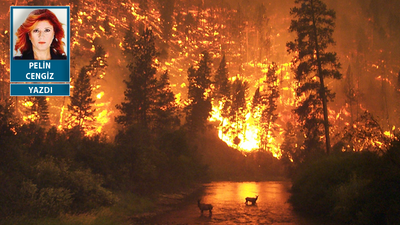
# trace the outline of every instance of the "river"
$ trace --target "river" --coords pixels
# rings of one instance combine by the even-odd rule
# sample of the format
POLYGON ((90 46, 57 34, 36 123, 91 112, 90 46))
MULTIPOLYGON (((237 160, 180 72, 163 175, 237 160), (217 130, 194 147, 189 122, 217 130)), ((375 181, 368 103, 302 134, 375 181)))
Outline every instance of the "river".
POLYGON ((177 209, 152 219, 151 224, 268 224, 291 225, 306 225, 315 224, 302 218, 294 213, 291 206, 287 201, 290 195, 289 190, 291 183, 282 181, 269 181, 265 182, 214 182, 205 184, 205 188, 201 195, 195 197, 201 199, 202 203, 212 204, 213 208, 211 216, 207 210, 201 214, 197 204, 197 199, 193 199, 187 202, 177 209), (254 197, 257 195, 259 196, 255 205, 245 205, 245 197, 254 197))

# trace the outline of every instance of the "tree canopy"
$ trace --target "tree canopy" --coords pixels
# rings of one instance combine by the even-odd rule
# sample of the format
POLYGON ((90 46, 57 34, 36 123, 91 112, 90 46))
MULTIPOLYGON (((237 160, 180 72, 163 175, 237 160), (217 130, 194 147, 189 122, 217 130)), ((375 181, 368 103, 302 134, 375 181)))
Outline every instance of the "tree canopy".
POLYGON ((341 79, 341 74, 339 70, 341 66, 337 59, 336 52, 328 52, 328 47, 334 44, 333 35, 336 15, 334 10, 327 8, 326 4, 319 0, 295 0, 296 6, 291 9, 290 13, 294 19, 291 22, 289 31, 297 34, 296 40, 287 42, 288 52, 296 54, 293 60, 295 78, 298 82, 297 95, 302 103, 294 110, 299 116, 299 121, 302 125, 305 131, 307 138, 305 142, 306 147, 310 150, 320 148, 321 136, 325 137, 326 152, 329 153, 330 149, 328 110, 327 102, 335 97, 330 91, 325 84, 325 79, 330 78, 341 79))

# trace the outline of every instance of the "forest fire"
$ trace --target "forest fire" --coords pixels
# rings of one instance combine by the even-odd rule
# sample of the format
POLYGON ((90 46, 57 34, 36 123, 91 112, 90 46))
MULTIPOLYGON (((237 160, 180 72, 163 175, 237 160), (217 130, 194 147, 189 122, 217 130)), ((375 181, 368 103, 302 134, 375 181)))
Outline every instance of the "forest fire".
MULTIPOLYGON (((265 135, 267 146, 263 147, 262 141, 263 131, 260 127, 263 108, 259 107, 252 109, 251 98, 247 102, 245 112, 244 121, 239 123, 233 122, 229 122, 229 118, 224 118, 221 114, 223 102, 219 102, 213 109, 210 121, 219 121, 218 132, 219 137, 230 146, 235 148, 245 153, 251 151, 264 149, 272 153, 273 157, 280 158, 282 154, 280 148, 283 139, 278 137, 283 133, 283 127, 291 118, 284 115, 295 107, 295 83, 286 82, 290 80, 290 75, 289 71, 290 67, 290 63, 284 63, 278 67, 278 70, 274 72, 279 75, 275 85, 281 84, 280 89, 281 94, 278 100, 280 112, 278 112, 278 116, 279 120, 273 125, 275 131, 267 132, 265 135), (238 126, 242 126, 239 129, 244 131, 237 134, 238 126)), ((259 87, 260 92, 267 91, 269 88, 264 86, 267 79, 268 68, 266 64, 259 63, 255 65, 254 63, 249 63, 250 67, 259 69, 263 75, 259 80, 253 81, 250 83, 255 87, 259 87)))
MULTIPOLYGON (((301 97, 297 97, 296 92, 298 85, 294 80, 290 55, 283 56, 279 51, 286 51, 280 42, 286 42, 285 32, 289 21, 272 17, 261 22, 254 18, 243 19, 240 10, 216 7, 200 7, 188 4, 184 1, 177 1, 167 23, 165 23, 164 13, 156 2, 150 1, 146 7, 142 6, 134 1, 128 1, 111 6, 98 2, 94 5, 87 3, 72 5, 71 28, 71 55, 77 58, 70 63, 74 66, 71 72, 71 87, 79 73, 79 68, 86 67, 91 77, 94 114, 90 126, 85 126, 85 134, 90 136, 104 132, 104 127, 113 123, 116 112, 115 107, 122 100, 123 90, 122 80, 127 78, 122 51, 124 43, 123 36, 131 22, 136 34, 141 27, 151 27, 157 38, 156 42, 164 52, 158 61, 158 72, 168 71, 176 102, 182 110, 187 97, 188 83, 186 77, 189 66, 199 64, 199 54, 206 49, 212 57, 214 74, 222 55, 226 56, 230 82, 233 83, 238 76, 249 84, 245 98, 246 102, 236 114, 236 121, 223 115, 224 100, 217 100, 213 102, 211 115, 209 121, 218 123, 217 128, 219 137, 230 146, 244 152, 259 150, 270 151, 275 157, 280 158, 282 153, 280 148, 284 140, 283 136, 287 123, 298 123, 292 113, 301 97), (261 126, 262 107, 252 107, 253 94, 259 89, 262 94, 270 90, 265 84, 269 67, 274 60, 278 65, 275 73, 277 77, 276 85, 279 86, 279 97, 277 97, 277 120, 270 124, 267 131, 261 126), (83 57, 91 60, 84 62, 83 57), (112 80, 119 80, 119 82, 109 82, 112 80)), ((364 111, 374 111, 382 118, 382 113, 377 111, 375 105, 359 97, 358 102, 354 100, 341 100, 329 107, 329 119, 334 132, 345 127, 355 126, 350 117, 354 120, 364 111)), ((49 113, 50 124, 62 129, 71 128, 69 98, 52 98, 47 101, 50 106, 49 113)), ((382 60, 377 63, 371 60, 372 68, 364 69, 373 80, 382 82, 381 95, 392 96, 382 85, 388 84, 391 89, 396 89, 394 68, 389 68, 388 61, 382 60), (385 74, 385 67, 390 72, 385 74)), ((38 115, 28 113, 34 104, 26 98, 17 98, 17 109, 25 122, 33 121, 38 115)), ((398 124, 393 122, 394 115, 387 113, 391 118, 379 122, 394 128, 383 133, 392 139, 398 124)), ((340 83, 331 82, 328 86, 340 86, 340 83)), ((357 77, 350 82, 360 82, 361 78, 357 77)), ((380 149, 383 142, 376 141, 380 149)), ((1 59, 1 64, 5 65, 6 59, 1 59)), ((344 99, 344 94, 337 94, 344 99)), ((382 55, 385 50, 379 49, 382 55)))
POLYGON ((74 0, 4 0, 0 4, 3 14, 0 19, 3 29, 0 33, 0 178, 0 218, 1 224, 61 224, 102 222, 109 224, 148 224, 167 223, 193 224, 203 221, 222 223, 293 223, 314 221, 343 224, 400 224, 400 42, 400 5, 394 0, 126 0, 122 1, 74 0), (22 35, 16 21, 32 8, 35 15, 54 12, 61 21, 64 32, 47 18, 35 23, 22 35), (14 87, 44 88, 52 85, 64 88, 64 94, 28 92, 37 96, 16 95, 14 87), (189 203, 184 206, 212 205, 215 210, 206 218, 190 209, 180 209, 182 200, 189 203), (45 75, 40 69, 51 69, 66 75, 60 82, 45 75), (19 71, 24 63, 34 68, 38 75, 19 71), (246 199, 257 199, 255 210, 243 206, 246 199), (51 44, 46 41, 33 41, 44 36, 50 41, 53 37, 45 32, 55 33, 51 44), (14 74, 25 76, 29 82, 11 78, 14 74), (199 202, 193 201, 193 194, 199 195, 199 202), (21 39, 25 46, 17 50, 21 39))
POLYGON ((235 123, 229 123, 228 119, 221 116, 220 109, 214 106, 210 121, 218 121, 220 124, 218 132, 218 137, 225 142, 230 146, 242 151, 246 152, 254 150, 259 149, 259 145, 258 128, 254 123, 251 117, 251 115, 249 112, 246 116, 246 120, 245 122, 246 126, 244 129, 244 133, 241 133, 234 137, 232 134, 224 132, 223 130, 230 129, 235 130, 238 125, 235 123))

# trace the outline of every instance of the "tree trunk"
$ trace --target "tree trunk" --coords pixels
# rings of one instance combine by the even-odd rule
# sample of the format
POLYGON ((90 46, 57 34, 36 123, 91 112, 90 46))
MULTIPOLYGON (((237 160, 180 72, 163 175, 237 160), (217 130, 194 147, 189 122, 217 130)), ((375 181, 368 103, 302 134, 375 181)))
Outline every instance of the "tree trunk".
POLYGON ((320 80, 320 97, 322 100, 323 106, 324 122, 326 145, 326 152, 329 156, 330 150, 330 144, 329 125, 328 112, 327 103, 327 99, 326 95, 324 82, 324 78, 321 72, 322 72, 322 67, 320 59, 319 48, 316 22, 314 14, 313 1, 311 0, 311 5, 313 13, 312 12, 313 29, 315 37, 315 43, 316 55, 318 67, 318 76, 320 80))

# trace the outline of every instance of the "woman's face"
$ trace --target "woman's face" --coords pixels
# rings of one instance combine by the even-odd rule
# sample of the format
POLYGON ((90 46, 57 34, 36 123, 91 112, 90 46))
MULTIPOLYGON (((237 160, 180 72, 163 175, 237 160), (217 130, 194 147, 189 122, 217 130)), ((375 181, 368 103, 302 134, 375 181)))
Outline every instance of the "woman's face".
POLYGON ((52 25, 47 20, 43 20, 36 23, 32 30, 32 31, 29 32, 29 36, 32 43, 33 51, 45 51, 49 50, 51 44, 54 38, 54 29, 52 25))

